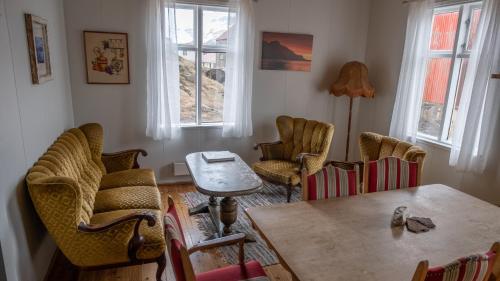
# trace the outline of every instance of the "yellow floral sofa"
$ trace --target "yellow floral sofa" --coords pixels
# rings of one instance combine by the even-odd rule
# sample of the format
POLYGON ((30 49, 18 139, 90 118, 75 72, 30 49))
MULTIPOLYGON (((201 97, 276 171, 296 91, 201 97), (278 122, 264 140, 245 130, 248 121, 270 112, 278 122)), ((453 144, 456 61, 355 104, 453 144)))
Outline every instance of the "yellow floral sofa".
POLYGON ((166 247, 162 217, 162 203, 153 170, 139 168, 137 158, 139 154, 146 155, 144 150, 131 150, 109 154, 103 154, 103 128, 98 124, 93 123, 69 130, 62 134, 29 171, 26 177, 29 193, 39 216, 61 251, 73 264, 81 268, 89 269, 120 265, 158 262, 157 280, 161 280, 161 276, 166 264, 165 253, 166 247))

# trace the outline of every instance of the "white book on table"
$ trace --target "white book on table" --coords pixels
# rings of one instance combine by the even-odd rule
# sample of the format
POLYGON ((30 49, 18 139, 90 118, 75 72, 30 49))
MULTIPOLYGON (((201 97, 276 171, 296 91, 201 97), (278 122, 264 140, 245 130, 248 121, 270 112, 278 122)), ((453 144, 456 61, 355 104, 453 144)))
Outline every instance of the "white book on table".
POLYGON ((209 163, 220 162, 233 161, 235 160, 235 156, 232 152, 228 151, 210 151, 208 152, 202 152, 202 156, 205 161, 209 163))

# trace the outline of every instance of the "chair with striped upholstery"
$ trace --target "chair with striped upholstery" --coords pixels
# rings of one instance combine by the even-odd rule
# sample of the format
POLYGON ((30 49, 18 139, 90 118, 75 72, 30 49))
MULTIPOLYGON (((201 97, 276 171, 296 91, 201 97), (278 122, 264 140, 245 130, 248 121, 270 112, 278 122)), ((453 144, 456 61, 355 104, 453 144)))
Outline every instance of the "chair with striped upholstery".
POLYGON ((364 193, 369 193, 374 192, 391 190, 408 188, 417 186, 418 184, 419 163, 408 161, 395 157, 387 157, 373 161, 369 161, 364 164, 363 183, 363 187, 364 193))
POLYGON ((314 174, 308 176, 306 171, 303 171, 302 175, 303 189, 303 200, 316 200, 341 197, 353 196, 360 193, 360 173, 359 166, 355 164, 352 165, 352 169, 346 169, 335 166, 335 161, 326 163, 323 168, 314 174))
POLYGON ((360 157, 364 164, 363 173, 363 184, 366 188, 366 183, 365 179, 367 167, 370 161, 374 161, 388 157, 395 157, 405 161, 416 162, 418 163, 418 168, 416 182, 417 180, 416 186, 420 185, 426 153, 422 148, 414 144, 397 139, 392 137, 386 136, 371 132, 362 132, 359 137, 359 141, 360 157))
POLYGON ((188 249, 187 248, 179 219, 175 207, 173 200, 169 196, 168 201, 169 207, 167 213, 164 218, 165 226, 165 234, 167 242, 167 247, 173 269, 175 275, 176 281, 241 281, 245 280, 260 281, 270 281, 258 261, 251 261, 244 264, 244 253, 243 248, 245 237, 243 233, 226 236, 225 237, 201 242, 188 249), (195 252, 221 246, 233 245, 239 243, 239 265, 233 265, 198 274, 195 274, 189 255, 195 252))
POLYGON ((447 265, 428 269, 428 261, 423 261, 418 264, 416 271, 413 277, 412 281, 487 281, 498 280, 500 268, 500 258, 497 258, 497 255, 500 250, 500 242, 495 242, 487 254, 479 254, 473 255, 459 259, 447 265))

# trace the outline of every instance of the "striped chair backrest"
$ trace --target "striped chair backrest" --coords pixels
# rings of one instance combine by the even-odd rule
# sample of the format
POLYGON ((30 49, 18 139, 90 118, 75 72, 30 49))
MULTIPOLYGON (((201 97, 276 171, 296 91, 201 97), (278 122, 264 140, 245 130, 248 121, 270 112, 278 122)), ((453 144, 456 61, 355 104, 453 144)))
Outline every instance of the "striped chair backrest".
POLYGON ((484 255, 473 255, 459 259, 447 265, 429 269, 425 278, 425 281, 488 281, 496 255, 497 254, 491 251, 484 255))
POLYGON ((353 196, 359 194, 360 182, 360 177, 359 166, 355 165, 353 170, 347 170, 328 164, 315 174, 307 176, 307 190, 303 191, 308 193, 303 196, 308 200, 316 200, 340 197, 353 196))
POLYGON ((182 254, 181 254, 183 247, 185 250, 185 240, 179 219, 173 200, 169 197, 169 205, 168 210, 164 218, 165 229, 167 249, 170 256, 171 262, 175 273, 176 281, 186 281, 186 278, 184 270, 184 266, 182 260, 182 254))
POLYGON ((368 181, 368 188, 367 192, 372 192, 383 191, 406 188, 417 186, 418 168, 418 163, 414 162, 406 161, 396 157, 387 157, 374 161, 369 161, 367 171, 369 176, 364 178, 368 181))

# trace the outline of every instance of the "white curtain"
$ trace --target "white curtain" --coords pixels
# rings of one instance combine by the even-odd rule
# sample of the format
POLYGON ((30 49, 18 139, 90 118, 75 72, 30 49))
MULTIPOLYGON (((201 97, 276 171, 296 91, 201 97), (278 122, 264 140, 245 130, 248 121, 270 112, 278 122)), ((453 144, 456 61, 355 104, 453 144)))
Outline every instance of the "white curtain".
POLYGON ((477 39, 471 53, 456 121, 456 128, 453 135, 450 159, 450 165, 454 166, 461 171, 471 171, 481 173, 485 170, 488 158, 491 154, 494 145, 498 144, 498 135, 495 135, 498 129, 500 104, 499 81, 491 79, 491 73, 500 73, 500 0, 483 0, 482 13, 478 29, 477 39))
POLYGON ((158 140, 172 138, 179 132, 180 126, 180 99, 179 76, 179 65, 176 38, 175 11, 175 1, 171 0, 147 0, 146 37, 147 67, 147 124, 146 135, 158 140))
POLYGON ((223 122, 223 126, 222 137, 244 137, 251 136, 253 132, 252 123, 252 89, 254 58, 254 41, 255 33, 252 0, 231 0, 229 3, 229 10, 230 16, 229 20, 228 47, 226 58, 226 75, 224 97, 223 122))
POLYGON ((390 128, 390 136, 415 142, 420 114, 429 48, 431 32, 434 0, 421 0, 409 2, 409 13, 407 23, 405 44, 396 97, 390 128))

